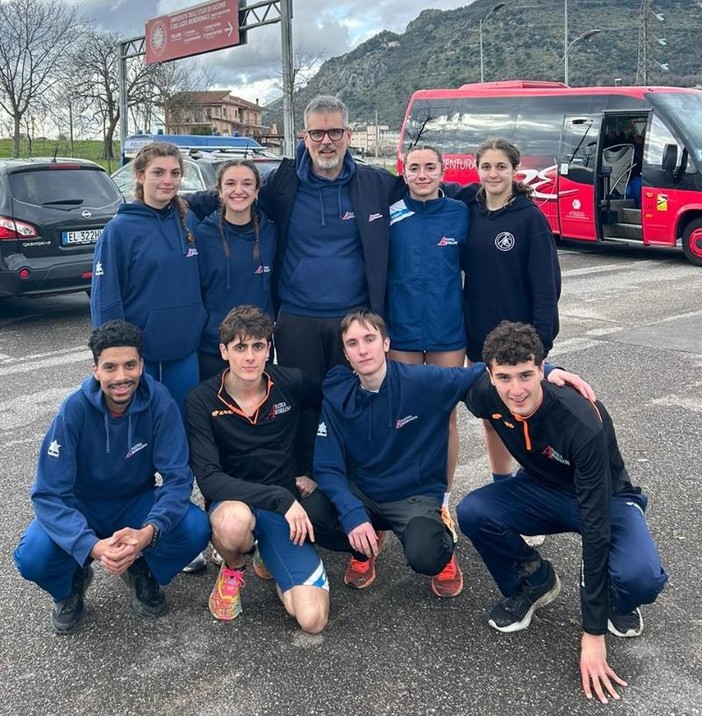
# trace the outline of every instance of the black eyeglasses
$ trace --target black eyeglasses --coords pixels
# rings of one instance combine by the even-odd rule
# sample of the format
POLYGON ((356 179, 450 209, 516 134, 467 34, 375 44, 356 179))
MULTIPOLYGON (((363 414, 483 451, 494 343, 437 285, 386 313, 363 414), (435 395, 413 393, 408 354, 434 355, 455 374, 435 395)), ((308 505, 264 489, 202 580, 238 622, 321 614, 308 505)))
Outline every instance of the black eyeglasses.
POLYGON ((340 141, 346 132, 346 128, 333 128, 328 130, 316 129, 305 130, 308 137, 315 142, 321 142, 326 134, 331 141, 340 141))

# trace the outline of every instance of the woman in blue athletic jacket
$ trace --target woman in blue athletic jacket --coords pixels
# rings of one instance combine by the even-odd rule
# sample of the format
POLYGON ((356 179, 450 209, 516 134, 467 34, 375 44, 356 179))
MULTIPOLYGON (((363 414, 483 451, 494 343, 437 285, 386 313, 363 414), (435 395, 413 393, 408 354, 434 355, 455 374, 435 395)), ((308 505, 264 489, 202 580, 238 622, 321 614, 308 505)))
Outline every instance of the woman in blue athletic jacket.
POLYGON ((202 381, 225 369, 228 364, 222 359, 219 348, 219 325, 232 307, 243 304, 254 305, 273 318, 270 275, 276 248, 277 234, 275 226, 257 207, 257 199, 260 186, 260 176, 254 162, 236 159, 223 163, 218 172, 217 184, 220 204, 220 209, 210 215, 197 227, 195 232, 199 253, 199 267, 203 301, 208 317, 199 348, 200 377, 202 381))
POLYGON ((96 246, 91 291, 91 311, 93 327, 97 328, 109 320, 122 319, 140 327, 144 333, 144 362, 146 372, 166 386, 184 415, 185 395, 199 383, 197 352, 205 319, 200 289, 198 255, 193 232, 196 221, 184 202, 177 197, 183 172, 182 157, 176 145, 157 141, 142 147, 133 160, 136 183, 136 201, 121 205, 116 216, 108 222, 96 246))
MULTIPOLYGON (((483 141, 476 151, 476 163, 481 183, 467 186, 455 197, 466 203, 470 212, 470 229, 464 251, 464 309, 466 322, 467 356, 472 363, 482 360, 482 347, 486 336, 503 320, 527 323, 535 326, 547 354, 559 330, 558 302, 561 288, 560 268, 554 239, 548 221, 530 196, 531 188, 515 179, 521 160, 519 149, 503 137, 483 141)), ((512 458, 487 420, 485 426, 489 461, 493 475, 497 477, 512 473, 512 458)))
MULTIPOLYGON (((404 197, 390 207, 390 244, 387 286, 387 322, 390 339, 389 358, 408 364, 459 367, 464 366, 466 339, 462 300, 461 256, 468 232, 468 210, 462 202, 445 197, 440 187, 443 171, 442 155, 435 147, 415 145, 404 157, 404 177, 408 190, 404 197)), ((448 447, 447 482, 442 511, 445 521, 450 522, 448 505, 458 454, 458 439, 455 409, 450 418, 448 447)), ((458 587, 457 565, 453 559, 441 573, 432 579, 432 587, 439 596, 456 596, 458 587)))

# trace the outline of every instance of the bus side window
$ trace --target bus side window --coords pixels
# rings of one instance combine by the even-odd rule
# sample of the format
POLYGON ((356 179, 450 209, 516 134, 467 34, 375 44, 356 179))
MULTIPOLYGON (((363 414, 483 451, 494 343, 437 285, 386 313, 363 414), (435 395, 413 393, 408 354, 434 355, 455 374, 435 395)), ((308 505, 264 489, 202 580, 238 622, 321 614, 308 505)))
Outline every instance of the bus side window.
MULTIPOLYGON (((675 138, 667 127, 658 116, 654 114, 651 123, 650 127, 646 135, 643 158, 644 172, 648 169, 658 170, 659 171, 663 169, 663 161, 666 150, 666 145, 673 145, 677 147, 677 162, 680 162, 683 155, 683 148, 675 138)), ((685 173, 693 173, 696 171, 693 163, 688 161, 685 169, 685 173)))

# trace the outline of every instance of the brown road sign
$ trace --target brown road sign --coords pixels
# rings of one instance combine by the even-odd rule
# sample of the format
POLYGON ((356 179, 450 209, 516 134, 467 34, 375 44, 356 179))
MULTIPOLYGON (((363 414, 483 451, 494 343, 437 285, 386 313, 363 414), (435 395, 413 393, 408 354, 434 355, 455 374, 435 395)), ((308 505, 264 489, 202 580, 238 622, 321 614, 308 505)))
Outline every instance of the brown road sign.
POLYGON ((161 16, 147 21, 145 30, 146 64, 162 62, 204 53, 239 44, 238 0, 212 0, 169 15, 161 16))

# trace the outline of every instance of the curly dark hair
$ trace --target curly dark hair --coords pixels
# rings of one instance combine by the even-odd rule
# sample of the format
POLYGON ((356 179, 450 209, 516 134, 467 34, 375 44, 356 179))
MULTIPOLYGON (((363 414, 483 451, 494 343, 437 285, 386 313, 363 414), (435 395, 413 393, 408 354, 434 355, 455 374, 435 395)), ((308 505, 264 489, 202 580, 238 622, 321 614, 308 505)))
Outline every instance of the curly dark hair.
POLYGON ((132 324, 122 320, 111 320, 93 331, 88 342, 88 346, 92 353, 94 361, 97 365, 100 356, 104 350, 115 347, 135 347, 140 357, 142 357, 143 349, 143 334, 140 328, 132 324))
POLYGON ((246 304, 240 304, 231 309, 222 321, 219 328, 219 341, 226 346, 238 337, 243 340, 249 338, 271 341, 274 327, 272 319, 258 307, 246 304))
POLYGON ((494 364, 507 365, 515 365, 533 360, 536 365, 541 365, 545 354, 543 344, 535 328, 530 324, 506 321, 505 320, 489 333, 484 342, 482 353, 483 360, 489 368, 494 364))

